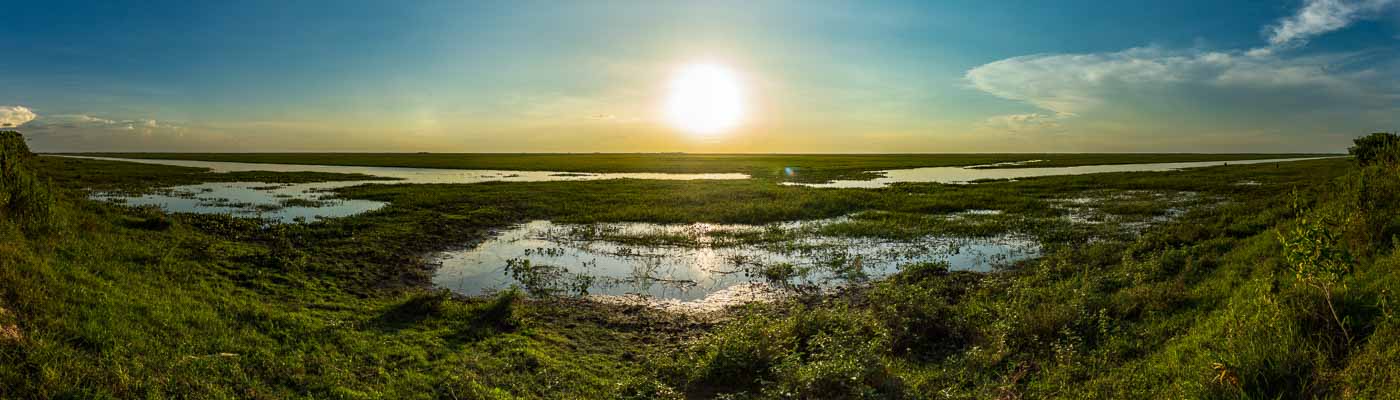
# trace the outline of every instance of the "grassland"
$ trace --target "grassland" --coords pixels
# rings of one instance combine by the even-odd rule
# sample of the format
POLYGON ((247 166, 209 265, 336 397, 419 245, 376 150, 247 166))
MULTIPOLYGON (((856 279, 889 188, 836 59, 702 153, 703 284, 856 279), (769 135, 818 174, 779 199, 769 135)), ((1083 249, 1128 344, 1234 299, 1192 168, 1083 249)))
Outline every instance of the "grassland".
POLYGON ((572 154, 404 153, 85 153, 81 155, 110 157, 267 163, 509 170, 537 170, 594 173, 639 172, 684 173, 746 173, 756 178, 816 182, 838 179, 870 179, 869 171, 923 167, 963 166, 1043 159, 1032 166, 1040 167, 1157 162, 1219 161, 1317 156, 1304 154, 874 154, 870 155, 770 154, 572 154))
MULTIPOLYGON (((0 364, 0 397, 9 398, 732 398, 1384 398, 1400 390, 1400 323, 1394 316, 1393 288, 1400 284, 1393 235, 1400 233, 1400 175, 1394 165, 1359 165, 1346 159, 1196 169, 1169 173, 1129 173, 1052 177, 970 185, 902 184, 884 189, 818 189, 778 185, 767 179, 736 181, 659 181, 629 180, 451 185, 365 185, 340 190, 344 197, 389 201, 391 206, 359 216, 301 225, 271 225, 219 216, 169 214, 84 200, 83 187, 134 190, 209 178, 177 167, 6 154, 6 161, 25 158, 28 187, 51 186, 52 198, 41 212, 7 204, 0 216, 0 364), (584 223, 625 221, 759 223, 868 213, 840 229, 843 235, 889 237, 950 229, 939 216, 974 209, 1003 210, 982 232, 1031 232, 1046 244, 1043 257, 987 274, 949 272, 938 265, 911 265, 897 276, 849 291, 739 309, 716 321, 568 298, 531 299, 510 292, 494 298, 458 298, 427 288, 431 270, 420 255, 485 239, 491 230, 534 219, 584 223), (1063 200, 1088 197, 1113 218, 1102 224, 1069 224, 1063 200), (1123 225, 1187 206, 1178 218, 1138 232, 1123 225), (1333 265, 1325 280, 1311 271, 1333 265), (1295 250, 1327 257, 1291 257, 1295 250)), ((491 155, 497 164, 446 164, 442 167, 525 168, 601 172, 597 164, 491 155)), ((792 159, 701 164, 668 172, 769 172, 792 159)), ((930 161, 831 161, 804 155, 809 162, 855 169, 927 165, 930 161)), ((267 182, 351 178, 345 176, 267 173, 256 178, 267 182)), ((1045 157, 1015 156, 943 160, 951 165, 1045 157)), ((1120 156, 1135 163, 1160 158, 1120 156)))

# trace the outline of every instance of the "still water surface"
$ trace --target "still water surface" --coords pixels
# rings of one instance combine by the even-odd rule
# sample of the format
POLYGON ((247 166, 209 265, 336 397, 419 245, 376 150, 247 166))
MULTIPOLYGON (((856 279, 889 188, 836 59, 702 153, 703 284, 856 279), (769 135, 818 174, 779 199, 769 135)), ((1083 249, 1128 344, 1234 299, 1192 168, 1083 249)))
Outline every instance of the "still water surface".
POLYGON ((785 182, 784 184, 824 188, 878 188, 901 182, 925 182, 955 184, 965 184, 981 180, 1016 179, 1048 176, 1089 174, 1119 172, 1163 172, 1215 166, 1257 164, 1322 159, 1330 157, 1299 158, 1192 162, 1098 165, 1063 167, 1003 168, 976 168, 986 166, 958 167, 934 167, 877 171, 884 177, 870 180, 843 180, 814 184, 785 182))
POLYGON ((527 171, 383 167, 254 163, 148 159, 129 159, 102 157, 68 156, 70 157, 201 168, 209 168, 213 173, 253 171, 290 172, 310 172, 360 174, 396 179, 394 183, 425 184, 477 183, 490 181, 511 182, 575 181, 617 179, 684 180, 707 179, 748 179, 749 175, 740 173, 714 173, 692 174, 668 173, 584 173, 549 171, 527 171))
MULTIPOLYGON (((207 168, 214 173, 248 171, 347 173, 371 175, 395 180, 327 182, 285 185, 248 182, 230 183, 209 183, 174 187, 148 194, 98 193, 92 197, 102 200, 138 205, 155 205, 172 212, 212 213, 251 217, 261 217, 280 222, 312 221, 320 219, 347 216, 374 210, 384 206, 383 202, 335 199, 330 192, 334 189, 369 183, 422 184, 501 182, 575 181, 617 179, 691 180, 702 179, 748 179, 749 175, 737 173, 678 174, 666 173, 574 173, 550 171, 519 171, 282 164, 116 158, 70 156, 72 157, 190 167, 207 168)), ((972 167, 935 167, 879 171, 884 177, 871 180, 847 180, 816 184, 784 182, 784 184, 826 188, 878 188, 899 182, 967 183, 991 179, 1014 179, 1045 176, 1122 172, 1170 171, 1213 166, 1270 163, 1326 158, 1327 157, 1201 162, 1100 165, 1065 167, 992 169, 972 167)), ((1041 160, 1008 164, 1030 165, 1041 160)))
POLYGON ((150 193, 136 194, 99 192, 92 195, 94 199, 119 203, 134 206, 156 206, 170 212, 179 212, 213 214, 228 214, 239 217, 261 218, 283 223, 310 222, 326 218, 347 216, 375 210, 388 204, 384 202, 336 198, 330 190, 362 183, 385 183, 368 181, 352 181, 348 182, 324 182, 293 184, 273 184, 257 182, 214 182, 171 187, 150 193))
POLYGON ((133 162, 209 169, 214 173, 250 171, 339 173, 369 175, 389 179, 376 181, 357 181, 323 182, 285 185, 253 182, 214 183, 178 186, 140 195, 124 193, 95 193, 92 198, 137 206, 154 205, 171 212, 230 214, 241 217, 259 217, 285 223, 348 216, 382 208, 387 203, 364 200, 335 199, 331 192, 335 189, 369 183, 402 184, 464 184, 496 181, 508 182, 578 181, 616 179, 688 180, 701 179, 748 179, 749 175, 736 173, 690 174, 652 173, 575 173, 548 171, 520 171, 309 165, 142 159, 129 159, 102 157, 70 156, 77 158, 133 162))
POLYGON ((843 221, 837 219, 758 225, 617 223, 584 225, 558 224, 542 220, 519 225, 471 248, 440 253, 433 259, 440 264, 433 283, 467 295, 478 295, 520 284, 505 270, 508 264, 529 261, 532 265, 562 268, 572 274, 596 277, 588 294, 617 295, 636 294, 658 299, 699 300, 711 294, 738 285, 766 283, 762 271, 776 265, 787 265, 800 272, 785 283, 817 287, 839 285, 855 280, 878 278, 897 272, 902 265, 945 260, 953 270, 989 271, 996 267, 1038 255, 1040 245, 1032 238, 1016 235, 975 238, 930 236, 906 241, 853 237, 832 237, 809 233, 767 244, 724 239, 767 230, 814 232, 823 224, 843 221), (639 244, 637 238, 687 238, 663 243, 639 244))

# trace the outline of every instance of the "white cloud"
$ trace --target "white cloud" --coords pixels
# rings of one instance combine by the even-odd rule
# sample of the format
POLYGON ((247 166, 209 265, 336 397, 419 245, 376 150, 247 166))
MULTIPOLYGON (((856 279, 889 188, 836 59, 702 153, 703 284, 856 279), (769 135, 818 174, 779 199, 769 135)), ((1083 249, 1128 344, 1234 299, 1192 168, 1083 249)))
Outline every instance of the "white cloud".
POLYGON ((28 131, 48 136, 77 137, 95 138, 100 137, 111 137, 115 134, 125 135, 136 134, 146 137, 165 135, 170 136, 183 136, 188 130, 184 125, 165 122, 153 119, 116 119, 96 116, 89 114, 59 114, 50 116, 45 116, 42 120, 34 122, 27 127, 28 131))
POLYGON ((1007 131, 1059 131, 1077 115, 1094 114, 1093 123, 1102 124, 1113 118, 1129 123, 1171 120, 1209 114, 1255 123, 1274 124, 1280 129, 1298 131, 1306 129, 1288 125, 1287 120, 1311 113, 1325 116, 1336 125, 1344 122, 1351 127, 1369 127, 1394 121, 1393 115, 1400 111, 1400 73, 1395 73, 1396 58, 1376 57, 1377 53, 1355 54, 1288 55, 1278 51, 1306 44, 1311 38, 1347 27, 1357 21, 1378 16, 1383 11, 1400 4, 1400 0, 1307 0, 1295 14, 1265 28, 1268 45, 1248 50, 1173 50, 1154 47, 1141 47, 1112 52, 1076 54, 1039 54, 1010 58, 975 67, 964 76, 972 88, 1003 98, 1023 102, 1044 111, 988 117, 981 125, 1007 131), (1165 115, 1186 109, 1198 110, 1193 113, 1165 115))
POLYGON ((113 124, 117 122, 112 120, 84 114, 79 114, 79 115, 72 116, 79 121, 83 122, 101 124, 113 124))
MULTIPOLYGON (((967 72, 966 79, 976 89, 1007 99, 1022 101, 1057 114, 1077 114, 1095 110, 1121 97, 1165 92, 1194 86, 1236 90, 1307 90, 1310 97, 1346 98, 1359 101, 1385 97, 1394 85, 1375 69, 1345 70, 1339 68, 1348 58, 1344 55, 1285 58, 1233 52, 1171 51, 1154 48, 1134 48, 1118 52, 1083 54, 1057 54, 1022 56, 998 61, 977 67, 967 72)), ((1189 95, 1178 90, 1174 95, 1189 95)))
POLYGON ((1057 114, 1051 115, 1040 113, 1027 113, 1023 114, 1000 115, 987 118, 980 126, 996 131, 1015 133, 1037 132, 1041 133, 1062 131, 1064 128, 1060 121, 1073 115, 1057 114))
POLYGON ((0 128, 18 127, 37 118, 37 115, 27 107, 15 105, 16 106, 0 106, 0 128))
MULTIPOLYGON (((1286 47, 1304 44, 1312 37, 1342 29, 1361 19, 1374 18, 1381 12, 1400 2, 1396 0, 1306 0, 1304 5, 1297 13, 1266 28, 1269 44, 1273 47, 1286 47)), ((1261 54, 1265 50, 1259 49, 1255 54, 1261 54)))

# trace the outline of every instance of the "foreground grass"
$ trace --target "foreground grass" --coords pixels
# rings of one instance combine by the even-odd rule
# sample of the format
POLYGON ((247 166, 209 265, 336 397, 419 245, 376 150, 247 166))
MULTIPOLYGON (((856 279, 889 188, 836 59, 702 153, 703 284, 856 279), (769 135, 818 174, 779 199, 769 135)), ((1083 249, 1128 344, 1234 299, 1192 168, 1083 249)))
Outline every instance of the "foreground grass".
POLYGON ((1027 166, 1050 167, 1102 164, 1244 160, 1310 156, 1301 154, 964 154, 883 154, 861 155, 842 154, 802 155, 766 154, 576 154, 404 153, 85 153, 84 155, 111 157, 268 163, 508 170, 534 170, 580 172, 745 173, 757 178, 817 182, 839 179, 868 179, 876 177, 868 171, 924 167, 963 166, 1033 160, 1044 160, 1027 166))
POLYGON ((615 378, 639 373, 623 354, 642 351, 668 321, 649 319, 643 310, 524 301, 508 294, 493 299, 451 300, 439 294, 409 290, 366 289, 352 279, 317 277, 312 267, 300 272, 279 259, 277 245, 229 240, 178 220, 153 224, 164 217, 154 214, 135 216, 92 203, 72 211, 66 222, 72 226, 61 236, 22 236, 15 225, 4 225, 0 250, 0 305, 18 333, 0 341, 0 398, 124 397, 273 398, 487 398, 500 394, 607 398, 615 378))
MULTIPOLYGON (((54 226, 37 226, 6 211, 0 217, 0 398, 501 398, 514 396, 612 397, 616 378, 643 374, 627 358, 668 341, 658 339, 683 334, 690 322, 636 308, 569 302, 538 302, 520 298, 511 291, 488 299, 458 299, 384 277, 422 266, 381 251, 355 259, 331 251, 314 258, 314 247, 300 247, 302 233, 264 227, 255 222, 215 216, 169 216, 152 209, 131 209, 82 200, 82 192, 62 191, 51 209, 54 226)), ((183 182, 182 170, 164 168, 146 178, 183 182)), ((106 177, 68 176, 54 168, 58 180, 81 179, 110 182, 106 177)), ((289 175, 271 177, 292 181, 311 177, 289 175)), ((123 175, 131 170, 93 169, 123 175)))
MULTIPOLYGON (((1391 228, 1338 227, 1355 262, 1337 304, 1348 334, 1337 328, 1317 292, 1297 282, 1284 265, 1275 231, 1295 226, 1295 218, 1339 207, 1360 216, 1393 216, 1396 202, 1384 196, 1397 177, 1376 171, 1363 200, 1353 182, 1361 171, 1345 159, 1181 171, 1053 177, 973 185, 903 184, 880 190, 824 190, 752 181, 617 181, 452 185, 369 185, 343 189, 343 196, 391 201, 392 206, 354 218, 272 227, 221 217, 164 214, 83 201, 80 192, 62 190, 60 227, 41 232, 13 220, 0 219, 0 330, 12 327, 19 335, 0 337, 0 397, 451 398, 636 398, 715 397, 801 398, 1174 397, 1178 398, 1383 397, 1397 390, 1400 356, 1389 290, 1397 285, 1391 228), (430 271, 417 255, 487 237, 489 230, 525 220, 761 223, 869 212, 834 234, 892 237, 948 228, 932 217, 972 209, 1003 210, 986 232, 1031 231, 1047 244, 1045 257, 990 275, 948 272, 936 265, 920 265, 860 290, 735 311, 733 320, 713 325, 621 307, 569 300, 455 299, 423 289, 430 271), (1197 196, 1181 219, 1137 233, 1112 221, 1096 225, 1058 223, 1062 200, 1088 196, 1105 199, 1100 210, 1130 221, 1161 215, 1178 203, 1133 194, 1143 191, 1197 196), (1310 209, 1292 207, 1291 189, 1300 187, 1310 209)), ((60 185, 75 188, 109 183, 128 188, 191 180, 172 167, 132 164, 104 169, 40 158, 41 171, 60 185)), ((270 179, 311 179, 290 174, 270 179)))

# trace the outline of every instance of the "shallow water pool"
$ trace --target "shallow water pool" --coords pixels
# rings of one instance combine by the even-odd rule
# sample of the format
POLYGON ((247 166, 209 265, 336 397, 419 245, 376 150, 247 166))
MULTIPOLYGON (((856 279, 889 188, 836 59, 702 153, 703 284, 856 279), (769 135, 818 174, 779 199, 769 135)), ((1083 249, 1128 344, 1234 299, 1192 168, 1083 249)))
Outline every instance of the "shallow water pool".
POLYGON ((242 217, 259 217, 286 223, 348 216, 378 209, 388 203, 363 200, 335 199, 331 192, 335 189, 369 183, 402 184, 464 184, 499 181, 513 182, 574 181, 616 179, 690 180, 699 179, 748 179, 747 174, 591 173, 575 173, 548 171, 515 171, 309 165, 110 158, 106 157, 63 156, 68 157, 202 168, 207 168, 213 173, 249 171, 342 173, 368 175, 390 179, 374 181, 348 181, 295 184, 276 184, 253 182, 211 183, 177 186, 137 195, 126 193, 95 193, 94 199, 138 206, 153 205, 171 212, 226 214, 242 217))
POLYGON ((881 188, 895 183, 908 182, 923 182, 953 184, 964 184, 982 180, 1015 179, 1050 176, 1122 172, 1165 172, 1185 169, 1217 166, 1259 164, 1322 159, 1331 157, 1300 158, 1193 162, 1102 165, 1092 165, 1065 167, 1002 168, 985 168, 990 166, 1005 165, 1007 163, 964 167, 933 167, 877 171, 882 177, 870 180, 840 180, 823 183, 802 183, 786 182, 783 184, 823 188, 881 188))
POLYGON ((985 271, 1038 255, 1040 245, 1031 238, 1013 235, 982 238, 925 237, 909 241, 805 235, 770 242, 733 239, 772 230, 814 230, 818 225, 837 222, 841 219, 757 225, 615 223, 584 225, 558 224, 547 221, 535 221, 517 226, 471 248, 440 253, 433 258, 440 266, 433 280, 435 284, 465 295, 484 294, 522 284, 510 275, 508 267, 529 261, 531 266, 555 268, 567 277, 585 276, 593 278, 587 294, 616 295, 636 294, 652 298, 686 301, 698 300, 726 289, 756 283, 816 287, 827 287, 886 276, 911 263, 947 261, 954 270, 985 271), (775 268, 793 274, 779 283, 769 279, 775 268))
POLYGON ((384 202, 335 198, 330 189, 370 182, 326 182, 291 184, 273 184, 257 182, 215 182, 178 186, 141 194, 107 193, 93 193, 94 199, 136 206, 156 206, 170 212, 179 212, 213 214, 228 214, 240 217, 255 217, 284 223, 317 221, 321 219, 348 216, 378 209, 388 204, 384 202))

